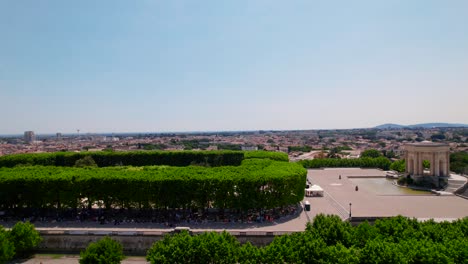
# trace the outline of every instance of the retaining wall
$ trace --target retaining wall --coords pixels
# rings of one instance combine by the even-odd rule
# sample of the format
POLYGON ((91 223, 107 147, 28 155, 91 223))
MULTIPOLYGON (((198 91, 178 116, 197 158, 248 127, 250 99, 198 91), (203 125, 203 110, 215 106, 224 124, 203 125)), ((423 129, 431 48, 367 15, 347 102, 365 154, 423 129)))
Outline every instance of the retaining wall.
MULTIPOLYGON (((146 255, 147 250, 157 241, 163 239, 166 234, 173 234, 178 230, 165 232, 151 231, 107 231, 59 230, 38 230, 43 239, 37 249, 38 252, 47 253, 78 253, 86 248, 91 242, 95 242, 104 237, 109 236, 122 244, 125 253, 131 255, 146 255)), ((285 234, 290 232, 246 232, 232 231, 231 234, 235 236, 240 243, 244 243, 249 242, 256 246, 265 246, 272 242, 275 236, 285 234)), ((203 231, 189 232, 195 235, 203 231)))

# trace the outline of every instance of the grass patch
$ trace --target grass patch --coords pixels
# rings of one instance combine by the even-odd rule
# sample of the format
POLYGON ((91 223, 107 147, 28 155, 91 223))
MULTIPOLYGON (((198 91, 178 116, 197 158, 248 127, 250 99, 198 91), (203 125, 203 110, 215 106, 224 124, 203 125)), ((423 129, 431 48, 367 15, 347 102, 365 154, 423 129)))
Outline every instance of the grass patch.
POLYGON ((79 254, 49 254, 39 253, 34 255, 34 258, 49 259, 58 259, 66 257, 79 257, 79 254))

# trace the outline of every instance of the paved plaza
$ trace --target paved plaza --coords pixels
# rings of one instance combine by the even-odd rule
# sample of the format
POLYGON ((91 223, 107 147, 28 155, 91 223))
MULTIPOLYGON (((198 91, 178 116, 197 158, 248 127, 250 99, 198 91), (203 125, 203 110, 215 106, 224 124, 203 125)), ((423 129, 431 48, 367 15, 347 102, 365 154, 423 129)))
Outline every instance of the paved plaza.
POLYGON ((468 200, 455 196, 439 196, 431 194, 423 195, 380 195, 369 189, 364 186, 358 186, 358 191, 355 190, 356 185, 348 176, 371 177, 384 177, 386 172, 375 169, 342 168, 335 168, 331 169, 308 170, 308 180, 314 184, 321 186, 325 191, 325 197, 309 199, 312 207, 321 199, 331 201, 329 205, 335 204, 334 208, 338 208, 336 214, 343 216, 344 212, 349 212, 349 204, 352 203, 352 217, 383 217, 400 215, 422 219, 427 219, 432 218, 440 220, 446 219, 449 220, 468 216, 468 200), (341 180, 338 178, 341 174, 341 180))
MULTIPOLYGON (((51 256, 53 255, 39 255, 27 260, 21 260, 14 263, 35 264, 78 264, 79 262, 79 256, 77 255, 51 256)), ((141 264, 150 263, 145 260, 145 257, 129 257, 120 262, 123 264, 141 264)))

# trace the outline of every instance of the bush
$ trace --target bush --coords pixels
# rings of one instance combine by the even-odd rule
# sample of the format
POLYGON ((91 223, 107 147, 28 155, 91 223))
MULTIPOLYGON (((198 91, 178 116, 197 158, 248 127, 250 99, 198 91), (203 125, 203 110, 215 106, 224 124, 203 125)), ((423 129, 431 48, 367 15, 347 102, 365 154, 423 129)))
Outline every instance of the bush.
POLYGON ((402 176, 398 178, 397 183, 400 185, 412 185, 414 182, 415 181, 411 178, 407 176, 402 176))
POLYGON ((287 154, 282 152, 264 151, 258 150, 260 151, 248 151, 244 152, 244 158, 247 159, 252 159, 256 158, 263 159, 269 159, 279 161, 289 161, 289 158, 287 154))
POLYGON ((170 235, 166 235, 163 240, 157 242, 149 249, 146 257, 148 262, 152 263, 238 263, 237 259, 239 255, 240 245, 236 238, 225 231, 221 233, 211 232, 193 236, 186 231, 171 236, 170 235))
POLYGON ((405 172, 406 168, 406 163, 404 159, 393 162, 390 166, 390 169, 401 173, 405 172))
POLYGON ((80 257, 79 264, 117 264, 121 262, 124 258, 122 245, 117 241, 114 240, 109 237, 104 237, 104 238, 94 243, 89 244, 85 251, 80 252, 80 257))
POLYGON ((167 165, 172 166, 188 166, 193 162, 198 163, 206 163, 213 167, 218 166, 239 166, 244 158, 244 153, 240 151, 139 151, 117 152, 110 152, 105 151, 101 152, 79 152, 81 153, 69 152, 41 153, 17 154, 0 156, 0 167, 14 167, 18 165, 24 165, 61 166, 70 167, 74 166, 77 161, 88 156, 92 158, 99 167, 106 167, 118 165, 129 166, 167 165))
POLYGON ((317 168, 340 167, 349 167, 372 168, 379 168, 383 170, 388 170, 391 164, 390 160, 384 157, 379 157, 377 158, 367 158, 347 159, 325 158, 320 159, 306 160, 302 160, 297 163, 301 164, 304 168, 317 168))
POLYGON ((241 166, 203 167, 198 166, 178 167, 157 166, 151 167, 107 167, 103 168, 45 167, 38 166, 32 167, 0 168, 0 208, 19 208, 26 204, 32 209, 55 208, 59 209, 76 208, 78 200, 86 199, 88 205, 101 200, 108 209, 125 204, 130 207, 140 204, 150 206, 154 208, 189 208, 193 205, 203 209, 209 204, 217 208, 226 208, 247 210, 257 208, 272 208, 294 204, 303 201, 307 171, 297 164, 266 159, 249 159, 243 161, 241 166))
POLYGON ((361 157, 364 158, 364 157, 373 158, 377 158, 382 156, 382 153, 379 151, 375 149, 370 149, 366 150, 361 153, 361 157))
POLYGON ((171 236, 167 235, 161 240, 154 243, 147 254, 147 260, 151 263, 373 263, 467 263, 468 255, 468 218, 461 219, 453 222, 446 222, 438 223, 432 220, 423 222, 400 216, 377 220, 373 226, 365 222, 353 227, 336 216, 317 215, 312 224, 308 224, 305 231, 278 236, 269 244, 263 247, 253 246, 249 243, 242 245, 227 233, 207 233, 192 236, 186 231, 171 236))
POLYGON ((80 159, 75 162, 75 167, 97 167, 97 165, 93 158, 90 156, 86 156, 80 159))
POLYGON ((35 230, 34 225, 28 222, 22 223, 24 222, 18 222, 12 228, 8 235, 9 240, 13 243, 15 251, 16 251, 16 255, 21 257, 28 256, 36 246, 40 243, 42 239, 37 231, 35 230))
POLYGON ((14 247, 13 243, 9 240, 8 236, 8 232, 1 226, 0 227, 0 263, 4 263, 7 261, 12 259, 15 253, 14 247))

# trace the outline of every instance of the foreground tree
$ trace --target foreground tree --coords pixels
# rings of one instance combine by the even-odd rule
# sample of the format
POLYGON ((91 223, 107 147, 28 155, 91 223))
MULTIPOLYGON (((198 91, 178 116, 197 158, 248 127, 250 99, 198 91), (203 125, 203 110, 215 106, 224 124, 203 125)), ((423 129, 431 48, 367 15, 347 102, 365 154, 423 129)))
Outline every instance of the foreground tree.
POLYGON ((14 247, 13 243, 9 240, 8 236, 8 232, 1 226, 0 227, 0 263, 4 263, 7 261, 12 259, 15 253, 14 247))
MULTIPOLYGON (((240 244, 235 237, 226 232, 219 233, 213 232, 205 233, 193 236, 186 231, 171 236, 167 235, 164 239, 155 243, 149 250, 147 256, 147 260, 151 263, 226 263, 238 263, 240 244)), ((249 256, 256 257, 257 253, 255 248, 249 245, 245 247, 245 251, 249 256)))
POLYGON ((33 249, 40 243, 42 239, 37 231, 35 230, 34 225, 28 222, 23 223, 23 222, 16 223, 8 234, 8 239, 13 243, 15 252, 16 252, 16 256, 24 257, 30 255, 33 249))
POLYGON ((104 237, 104 238, 94 243, 91 243, 85 250, 80 253, 80 257, 79 264, 117 264, 121 262, 124 258, 122 245, 117 241, 114 240, 109 237, 104 237))
POLYGON ((282 264, 287 263, 373 263, 419 263, 468 263, 468 218, 460 219, 456 221, 439 223, 432 220, 423 222, 401 216, 378 220, 372 225, 366 222, 353 226, 336 216, 318 214, 312 224, 307 224, 305 231, 278 236, 269 244, 263 247, 252 246, 249 242, 241 246, 229 233, 208 233, 192 236, 187 231, 171 236, 167 235, 164 239, 156 242, 148 252, 147 260, 153 263, 274 263, 282 264))

